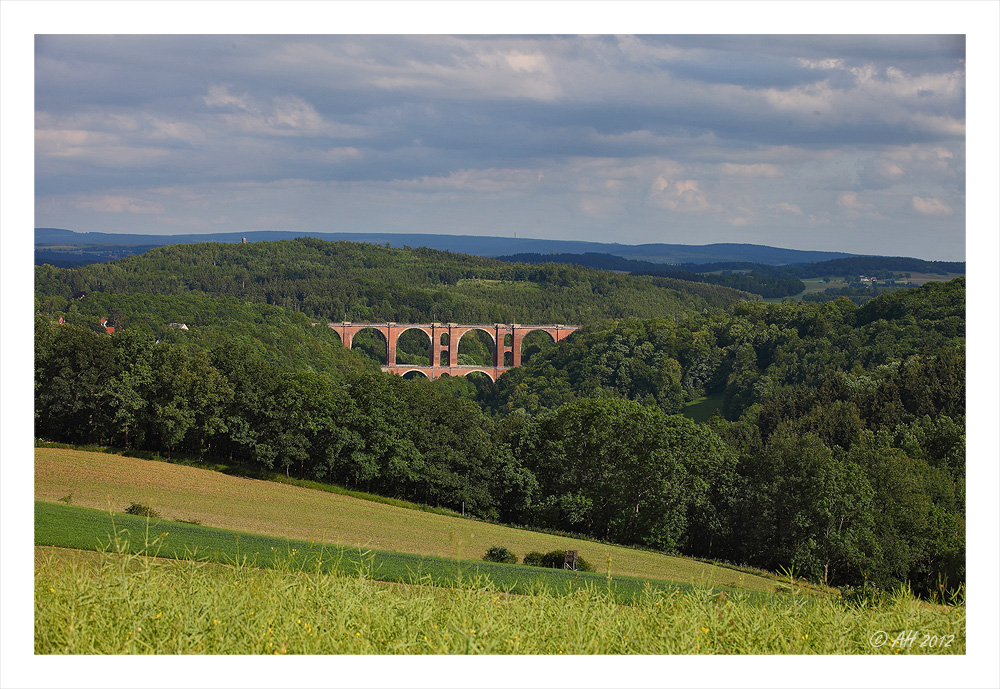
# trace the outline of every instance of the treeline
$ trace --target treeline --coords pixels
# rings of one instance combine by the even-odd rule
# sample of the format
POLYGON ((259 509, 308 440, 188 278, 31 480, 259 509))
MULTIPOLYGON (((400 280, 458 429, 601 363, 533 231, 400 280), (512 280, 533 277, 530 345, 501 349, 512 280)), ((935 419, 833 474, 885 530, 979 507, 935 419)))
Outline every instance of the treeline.
POLYGON ((521 253, 504 256, 496 256, 496 260, 508 262, 516 262, 532 264, 557 263, 565 263, 605 270, 628 272, 661 268, 663 264, 629 259, 611 254, 591 252, 586 252, 581 254, 559 253, 540 254, 536 253, 521 253))
POLYGON ((650 262, 633 260, 609 254, 590 253, 578 254, 549 254, 523 253, 509 256, 500 256, 497 260, 535 264, 555 263, 570 264, 614 271, 626 271, 635 276, 653 276, 682 281, 719 285, 767 298, 790 296, 801 293, 806 286, 795 276, 781 272, 780 268, 753 263, 697 264, 685 264, 681 266, 667 266, 650 262), (733 273, 733 266, 739 266, 744 270, 753 271, 747 274, 733 273))
MULTIPOLYGON (((562 263, 616 271, 626 271, 633 275, 657 276, 692 282, 699 282, 719 285, 769 298, 777 298, 797 295, 806 290, 801 278, 837 277, 866 275, 889 281, 901 274, 918 272, 942 275, 965 272, 965 262, 941 262, 902 257, 858 256, 805 264, 776 266, 744 261, 701 263, 686 263, 666 266, 650 262, 633 260, 609 254, 590 253, 578 254, 525 254, 498 257, 498 260, 533 264, 562 263)), ((872 294, 846 293, 842 296, 865 297, 856 301, 866 301, 872 294)), ((822 297, 811 295, 813 301, 829 300, 829 296, 822 297)))
POLYGON ((769 271, 761 271, 743 274, 725 271, 721 273, 696 273, 684 270, 670 269, 645 269, 634 271, 632 275, 648 275, 720 285, 758 295, 765 298, 772 298, 792 296, 805 291, 805 286, 799 278, 769 271))
POLYGON ((944 276, 950 273, 964 274, 966 270, 965 262, 928 261, 919 259, 903 257, 857 256, 807 264, 781 267, 789 274, 804 278, 849 275, 872 275, 878 273, 891 277, 885 273, 915 272, 930 273, 944 276))
POLYGON ((966 267, 965 262, 951 262, 933 261, 904 257, 866 256, 854 256, 810 263, 779 265, 771 265, 741 261, 735 262, 685 263, 672 266, 678 269, 697 272, 736 271, 751 271, 755 273, 809 278, 851 275, 871 275, 891 277, 892 273, 907 272, 918 272, 935 274, 944 276, 950 273, 965 273, 966 267))
POLYGON ((395 322, 497 322, 584 323, 610 318, 645 317, 718 307, 749 297, 746 293, 726 288, 675 281, 664 282, 564 264, 527 265, 427 249, 395 249, 374 245, 301 238, 293 240, 247 244, 202 244, 174 245, 151 250, 143 255, 67 270, 42 265, 35 269, 36 296, 41 300, 87 293, 179 295, 192 294, 229 298, 282 307, 320 321, 395 322))

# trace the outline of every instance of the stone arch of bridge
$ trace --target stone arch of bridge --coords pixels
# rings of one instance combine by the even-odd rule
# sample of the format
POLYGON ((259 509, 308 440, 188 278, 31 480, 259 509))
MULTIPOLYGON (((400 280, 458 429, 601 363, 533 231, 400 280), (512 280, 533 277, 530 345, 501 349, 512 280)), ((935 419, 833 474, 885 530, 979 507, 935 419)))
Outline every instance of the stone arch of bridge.
POLYGON ((462 372, 461 376, 462 375, 468 379, 471 376, 475 374, 480 374, 490 380, 491 385, 496 383, 496 373, 488 369, 473 369, 462 372))
POLYGON ((372 325, 364 327, 360 327, 356 329, 348 334, 348 348, 355 349, 355 341, 359 335, 370 331, 376 333, 382 339, 381 348, 377 348, 373 345, 365 349, 366 353, 380 361, 381 365, 385 366, 393 364, 391 356, 394 355, 394 342, 390 342, 388 329, 372 325))
POLYGON ((525 341, 532 339, 531 336, 535 333, 541 333, 547 336, 549 343, 553 344, 557 342, 556 338, 556 334, 545 328, 535 328, 526 330, 521 334, 518 358, 522 363, 525 358, 525 341))
POLYGON ((490 359, 485 365, 489 365, 496 366, 501 365, 498 361, 497 357, 498 351, 496 330, 492 332, 484 326, 465 326, 453 329, 450 339, 454 342, 451 353, 450 366, 457 366, 462 341, 468 335, 472 337, 478 337, 478 333, 484 333, 491 346, 490 359))
POLYGON ((412 342, 413 338, 407 336, 407 333, 421 333, 426 336, 423 342, 424 350, 424 362, 420 365, 434 365, 434 333, 432 327, 420 325, 403 325, 398 328, 389 328, 390 333, 389 348, 387 355, 387 361, 398 364, 399 342, 402 339, 405 343, 408 339, 412 342))

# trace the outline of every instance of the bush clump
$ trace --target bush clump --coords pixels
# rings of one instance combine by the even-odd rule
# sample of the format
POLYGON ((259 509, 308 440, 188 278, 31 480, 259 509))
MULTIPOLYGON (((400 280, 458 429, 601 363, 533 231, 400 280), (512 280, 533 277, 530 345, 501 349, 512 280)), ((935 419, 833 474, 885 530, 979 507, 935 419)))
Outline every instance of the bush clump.
POLYGON ((141 503, 137 503, 133 502, 125 509, 125 513, 132 515, 141 516, 151 518, 159 518, 160 515, 153 509, 149 506, 141 503))
POLYGON ((517 556, 507 548, 503 546, 498 546, 494 545, 488 549, 482 559, 489 562, 513 564, 517 563, 517 556))
MULTIPOLYGON (((561 550, 554 550, 544 554, 534 551, 527 554, 523 560, 523 564, 530 566, 545 567, 560 569, 564 568, 565 560, 565 551, 561 550)), ((577 558, 577 571, 594 571, 594 568, 583 557, 578 555, 577 558)))

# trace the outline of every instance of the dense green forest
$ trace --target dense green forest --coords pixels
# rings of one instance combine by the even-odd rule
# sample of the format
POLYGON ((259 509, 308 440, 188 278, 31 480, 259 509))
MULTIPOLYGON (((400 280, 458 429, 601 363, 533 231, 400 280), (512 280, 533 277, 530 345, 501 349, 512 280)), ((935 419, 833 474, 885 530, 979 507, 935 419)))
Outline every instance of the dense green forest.
POLYGON ((483 518, 579 533, 603 540, 797 573, 832 585, 889 587, 905 581, 924 594, 961 585, 965 577, 965 280, 960 279, 882 295, 859 307, 846 298, 820 304, 765 304, 721 287, 660 278, 627 276, 571 266, 515 264, 439 252, 298 240, 271 244, 172 246, 122 260, 75 269, 36 267, 35 431, 37 438, 221 458, 425 503, 465 509, 483 518), (525 364, 504 374, 495 385, 466 379, 408 380, 382 373, 363 351, 345 349, 319 319, 343 319, 342 307, 358 320, 555 321, 585 326, 562 342, 533 341, 525 364), (707 394, 721 397, 721 413, 699 425, 677 412, 707 394), (98 324, 98 316, 109 317, 113 335, 98 324))
POLYGON ((191 293, 230 298, 282 307, 322 321, 384 322, 581 323, 609 318, 661 316, 726 305, 749 296, 745 293, 723 287, 659 278, 641 278, 563 264, 525 265, 422 248, 396 249, 374 245, 301 238, 293 240, 247 244, 212 244, 172 245, 115 261, 65 270, 43 265, 36 268, 36 295, 41 299, 85 293, 179 295, 191 293))

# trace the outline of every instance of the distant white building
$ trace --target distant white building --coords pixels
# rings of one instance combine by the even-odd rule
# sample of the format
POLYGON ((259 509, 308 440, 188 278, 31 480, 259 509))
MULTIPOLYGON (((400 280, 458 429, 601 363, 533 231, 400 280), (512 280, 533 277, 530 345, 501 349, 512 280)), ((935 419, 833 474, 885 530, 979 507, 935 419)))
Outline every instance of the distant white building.
POLYGON ((186 324, 182 323, 171 323, 170 322, 169 327, 173 327, 178 328, 184 330, 189 330, 188 326, 186 324))

